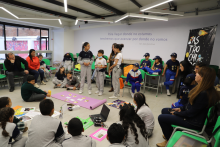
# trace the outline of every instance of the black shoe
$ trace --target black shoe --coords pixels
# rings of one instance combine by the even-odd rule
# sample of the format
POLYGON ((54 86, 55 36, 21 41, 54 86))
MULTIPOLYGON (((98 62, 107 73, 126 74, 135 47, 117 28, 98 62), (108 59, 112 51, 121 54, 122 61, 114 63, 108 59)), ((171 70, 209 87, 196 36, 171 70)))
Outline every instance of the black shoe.
POLYGON ((11 92, 15 91, 14 90, 14 87, 12 87, 8 90, 11 92))

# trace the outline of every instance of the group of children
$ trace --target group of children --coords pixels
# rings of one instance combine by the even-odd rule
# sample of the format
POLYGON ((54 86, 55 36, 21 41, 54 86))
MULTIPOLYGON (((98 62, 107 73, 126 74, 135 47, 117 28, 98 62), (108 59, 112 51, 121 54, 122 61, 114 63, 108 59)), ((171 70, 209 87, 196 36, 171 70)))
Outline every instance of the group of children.
MULTIPOLYGON (((45 146, 50 147, 76 147, 80 146, 87 147, 96 147, 96 142, 90 137, 82 134, 84 131, 82 122, 77 118, 73 118, 69 121, 68 126, 68 132, 64 132, 64 130, 61 121, 55 118, 51 117, 54 112, 54 105, 53 101, 49 99, 45 99, 40 102, 39 107, 41 114, 34 117, 29 128, 29 130, 25 125, 26 125, 22 120, 17 118, 14 116, 15 112, 11 107, 13 103, 9 97, 0 97, 0 147, 28 147, 37 146, 41 147, 45 146), (22 133, 28 130, 28 138, 22 136, 22 133)), ((125 104, 123 107, 122 105, 119 113, 120 117, 120 121, 111 125, 108 129, 107 136, 107 140, 112 144, 109 146, 122 147, 130 146, 135 147, 144 147, 149 146, 148 138, 152 135, 154 127, 154 117, 149 107, 146 103, 144 94, 140 93, 136 93, 134 96, 134 102, 137 108, 130 104, 125 104)))

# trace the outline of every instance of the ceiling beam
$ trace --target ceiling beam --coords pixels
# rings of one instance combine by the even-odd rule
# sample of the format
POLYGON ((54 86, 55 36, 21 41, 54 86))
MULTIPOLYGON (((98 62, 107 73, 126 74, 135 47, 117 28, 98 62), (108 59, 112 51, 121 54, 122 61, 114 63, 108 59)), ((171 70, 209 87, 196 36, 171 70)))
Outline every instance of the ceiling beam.
POLYGON ((135 0, 129 0, 136 5, 136 6, 140 8, 143 7, 142 5, 135 0))
MULTIPOLYGON (((93 13, 79 8, 69 5, 67 5, 68 9, 69 9, 83 13, 89 15, 99 18, 103 17, 104 16, 98 15, 93 13)), ((43 1, 54 4, 54 5, 58 5, 59 6, 64 7, 64 3, 60 2, 56 0, 43 0, 43 1)))
POLYGON ((33 10, 38 12, 50 14, 50 15, 52 14, 56 16, 59 16, 71 19, 75 19, 74 20, 78 17, 70 15, 58 12, 51 10, 50 10, 43 8, 35 6, 20 2, 12 0, 0 0, 0 2, 11 5, 18 7, 25 8, 23 9, 33 10))
POLYGON ((118 15, 124 15, 125 13, 107 4, 98 0, 84 0, 92 4, 104 9, 110 12, 112 12, 118 15))

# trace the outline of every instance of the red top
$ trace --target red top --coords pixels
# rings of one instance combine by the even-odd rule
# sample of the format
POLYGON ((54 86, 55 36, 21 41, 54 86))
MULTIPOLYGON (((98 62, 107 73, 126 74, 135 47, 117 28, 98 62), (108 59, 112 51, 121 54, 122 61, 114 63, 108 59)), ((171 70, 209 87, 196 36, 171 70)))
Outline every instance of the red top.
POLYGON ((30 58, 29 56, 26 59, 27 62, 28 62, 28 68, 29 70, 35 70, 40 68, 40 62, 39 62, 39 58, 38 57, 32 57, 32 60, 30 58), (32 61, 32 60, 34 60, 32 61))

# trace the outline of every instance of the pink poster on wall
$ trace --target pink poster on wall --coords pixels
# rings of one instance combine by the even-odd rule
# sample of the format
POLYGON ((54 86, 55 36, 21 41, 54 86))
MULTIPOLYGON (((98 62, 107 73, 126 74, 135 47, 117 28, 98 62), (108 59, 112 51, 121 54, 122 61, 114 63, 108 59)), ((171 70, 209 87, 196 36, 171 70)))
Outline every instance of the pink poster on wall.
MULTIPOLYGON (((6 41, 6 46, 8 51, 28 51, 28 41, 6 41)), ((25 59, 27 59, 25 58, 29 55, 27 54, 18 54, 19 56, 25 59)))

